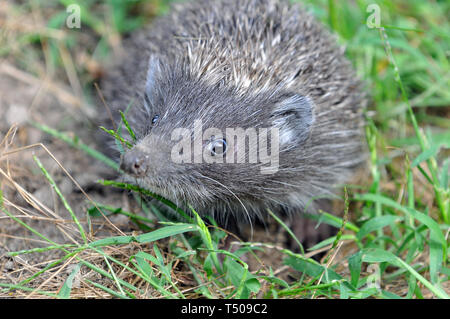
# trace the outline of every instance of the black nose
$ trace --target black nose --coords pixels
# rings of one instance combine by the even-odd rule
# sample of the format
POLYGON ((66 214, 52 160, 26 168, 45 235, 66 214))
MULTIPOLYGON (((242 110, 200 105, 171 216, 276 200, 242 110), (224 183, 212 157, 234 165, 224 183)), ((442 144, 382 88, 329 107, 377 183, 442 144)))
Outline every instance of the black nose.
POLYGON ((141 177, 145 176, 148 167, 147 163, 148 159, 147 155, 137 150, 132 149, 124 154, 121 158, 120 168, 127 173, 136 177, 141 177))

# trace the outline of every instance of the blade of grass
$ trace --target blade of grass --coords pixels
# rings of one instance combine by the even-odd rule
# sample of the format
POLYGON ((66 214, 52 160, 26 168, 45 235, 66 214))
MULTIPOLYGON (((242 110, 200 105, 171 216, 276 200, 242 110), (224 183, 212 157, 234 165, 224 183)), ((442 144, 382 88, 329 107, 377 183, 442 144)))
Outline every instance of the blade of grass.
POLYGON ((55 191, 61 200, 63 202, 64 206, 70 214, 73 220, 77 226, 79 230, 81 237, 86 245, 88 241, 85 233, 84 230, 79 221, 68 202, 66 200, 59 188, 51 176, 40 161, 34 154, 33 158, 43 173, 44 175, 50 183, 52 187, 55 191))
POLYGON ((7 291, 16 290, 21 290, 29 292, 33 292, 50 297, 57 298, 57 294, 44 291, 40 290, 36 290, 33 288, 26 287, 19 284, 14 284, 0 283, 0 287, 8 288, 7 289, 7 291))
MULTIPOLYGON (((407 106, 407 111, 420 145, 422 152, 426 151, 428 143, 425 136, 421 133, 415 116, 410 103, 400 75, 399 69, 394 57, 385 29, 381 27, 382 28, 378 28, 388 57, 390 62, 394 68, 395 79, 400 89, 404 102, 407 106)), ((450 209, 450 205, 446 205, 443 203, 447 200, 444 200, 445 196, 442 189, 438 187, 438 180, 436 171, 437 169, 437 164, 435 158, 431 157, 426 161, 432 176, 432 185, 435 193, 436 201, 441 213, 441 215, 445 222, 449 224, 450 213, 448 210, 450 209)))
POLYGON ((44 132, 50 135, 63 141, 71 146, 84 152, 90 156, 104 163, 108 166, 117 171, 120 171, 119 165, 114 161, 109 158, 100 152, 92 148, 85 144, 76 136, 72 137, 60 132, 45 125, 32 121, 31 120, 30 124, 44 132))
POLYGON ((191 210, 194 214, 195 215, 196 223, 199 229, 200 234, 206 247, 211 251, 212 258, 215 266, 218 272, 222 273, 223 270, 220 263, 216 253, 213 251, 218 248, 216 247, 215 247, 212 241, 211 235, 208 229, 203 221, 193 207, 189 205, 189 206, 191 210))
POLYGON ((133 144, 121 137, 117 132, 112 129, 106 129, 105 127, 101 126, 100 127, 101 131, 102 130, 113 137, 117 140, 124 144, 130 149, 132 148, 133 144))
POLYGON ((71 272, 61 288, 58 294, 58 298, 63 299, 69 299, 70 297, 71 292, 74 278, 79 272, 81 268, 81 264, 77 264, 71 272))
POLYGON ((130 126, 127 120, 126 119, 125 114, 121 111, 119 111, 123 122, 129 133, 134 143, 137 139, 136 136, 134 132, 130 126))
POLYGON ((179 214, 188 221, 192 223, 192 218, 189 217, 183 210, 179 208, 172 202, 159 195, 142 188, 138 186, 125 183, 121 183, 114 181, 105 180, 101 181, 97 181, 101 184, 107 186, 111 186, 119 188, 137 192, 153 198, 159 201, 172 209, 179 214))
POLYGON ((113 290, 98 283, 92 281, 88 279, 84 279, 86 282, 94 286, 95 287, 100 289, 103 290, 111 295, 121 299, 130 299, 130 297, 123 295, 125 294, 119 293, 113 290))
POLYGON ((296 242, 300 249, 301 254, 305 254, 304 248, 303 246, 295 235, 284 222, 269 209, 267 209, 268 212, 270 216, 282 226, 295 242, 296 242))
POLYGON ((387 262, 398 267, 404 268, 410 273, 426 287, 434 294, 438 297, 444 299, 449 299, 449 296, 439 287, 437 287, 432 284, 401 259, 393 254, 387 251, 381 249, 375 248, 369 248, 363 250, 363 261, 372 263, 387 262))

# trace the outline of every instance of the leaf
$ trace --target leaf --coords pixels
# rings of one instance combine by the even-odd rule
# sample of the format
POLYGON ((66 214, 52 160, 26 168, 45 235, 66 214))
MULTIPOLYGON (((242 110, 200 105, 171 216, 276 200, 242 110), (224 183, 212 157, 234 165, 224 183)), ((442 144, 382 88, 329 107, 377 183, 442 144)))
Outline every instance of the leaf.
MULTIPOLYGON (((339 229, 340 228, 341 228, 343 223, 343 219, 325 212, 321 212, 320 214, 312 214, 304 213, 304 216, 309 219, 315 220, 319 222, 327 224, 339 229)), ((350 222, 345 223, 345 228, 351 230, 355 232, 356 232, 360 229, 357 226, 350 222)))
POLYGON ((58 293, 58 297, 62 299, 69 299, 70 297, 71 291, 73 284, 73 280, 80 270, 81 266, 81 264, 77 264, 71 272, 70 274, 61 288, 60 292, 58 293))
POLYGON ((155 241, 187 232, 192 231, 198 231, 198 229, 195 225, 189 224, 180 224, 176 225, 163 227, 149 233, 141 234, 143 235, 136 236, 136 241, 140 243, 147 243, 155 241))
POLYGON ((442 144, 434 144, 428 149, 427 149, 417 156, 413 162, 412 161, 411 167, 413 168, 417 166, 422 162, 427 160, 433 157, 440 151, 441 145, 442 144))
MULTIPOLYGON (((146 280, 155 288, 159 291, 167 291, 163 286, 167 283, 167 276, 163 276, 159 277, 155 276, 154 272, 150 265, 145 261, 147 260, 151 262, 156 266, 163 272, 164 265, 161 265, 157 258, 150 254, 141 251, 133 256, 138 263, 138 267, 139 271, 143 274, 146 280)), ((169 293, 172 298, 174 298, 173 294, 169 293)))
POLYGON ((441 269, 442 274, 447 275, 445 276, 450 277, 450 268, 444 267, 443 267, 442 271, 441 269))
POLYGON ((386 299, 403 299, 403 298, 394 293, 388 291, 382 290, 381 292, 382 296, 386 299))
POLYGON ((439 274, 441 270, 442 266, 442 261, 443 249, 441 245, 437 242, 433 240, 430 240, 429 245, 430 252, 429 253, 430 276, 431 282, 436 285, 439 281, 439 274))
POLYGON ((145 259, 150 261, 156 265, 160 264, 159 263, 158 259, 152 255, 148 253, 141 251, 140 251, 134 255, 136 257, 145 259))
POLYGON ((87 213, 92 217, 102 217, 102 211, 105 216, 108 216, 120 212, 121 209, 119 208, 114 212, 107 210, 106 209, 102 210, 97 209, 98 208, 94 206, 89 208, 88 207, 87 213), (101 210, 101 212, 99 211, 101 210))
POLYGON ((157 194, 145 189, 139 187, 139 186, 126 183, 120 183, 115 181, 105 180, 99 180, 98 183, 107 186, 111 186, 132 191, 137 192, 140 194, 154 198, 175 211, 175 212, 179 214, 185 219, 189 221, 193 220, 183 211, 183 210, 176 206, 176 204, 157 194))
POLYGON ((133 256, 136 260, 138 265, 137 269, 147 278, 152 278, 153 276, 153 270, 150 265, 146 262, 144 257, 138 254, 141 252, 133 256))
MULTIPOLYGON (((290 256, 284 260, 283 263, 290 266, 296 270, 306 274, 311 277, 317 277, 321 276, 321 274, 325 272, 324 277, 323 275, 322 281, 326 283, 330 283, 333 281, 342 281, 344 278, 332 270, 325 267, 309 259, 305 259, 299 256, 290 256)), ((348 288, 353 291, 356 290, 348 281, 344 281, 348 288)))
POLYGON ((251 279, 255 277, 249 273, 247 264, 241 261, 242 263, 236 261, 231 257, 233 256, 227 255, 232 258, 225 258, 224 264, 226 276, 237 289, 235 297, 239 299, 245 299, 249 298, 251 289, 257 289, 256 292, 259 291, 259 285, 257 288, 254 283, 251 279), (246 285, 249 281, 250 286, 246 285))
POLYGON ((447 245, 446 240, 439 226, 439 224, 430 217, 414 209, 405 207, 401 205, 395 201, 389 198, 376 194, 364 194, 362 195, 355 195, 355 199, 362 201, 366 201, 379 202, 380 204, 388 206, 403 212, 404 213, 411 216, 419 221, 420 223, 425 224, 430 231, 430 239, 440 243, 444 250, 443 251, 442 259, 444 259, 447 253, 447 245))
POLYGON ((348 299, 349 297, 349 290, 347 286, 343 283, 340 283, 340 289, 339 287, 340 293, 340 299, 348 299))
POLYGON ((131 128, 126 118, 124 113, 121 111, 119 111, 123 122, 127 129, 134 143, 137 139, 136 136, 134 132, 131 128))
POLYGON ((154 231, 137 236, 121 236, 109 237, 92 242, 87 246, 93 247, 97 247, 113 245, 119 245, 128 244, 132 242, 146 243, 156 241, 168 237, 180 234, 185 232, 198 230, 195 225, 187 224, 178 224, 176 225, 168 226, 160 228, 154 231))
POLYGON ((128 297, 107 287, 102 285, 95 282, 90 281, 89 279, 85 279, 86 282, 100 289, 101 289, 110 294, 113 296, 123 299, 130 299, 130 297, 128 297))
POLYGON ((388 215, 384 215, 386 216, 381 216, 372 218, 363 224, 356 236, 358 240, 362 240, 366 235, 374 231, 385 227, 392 224, 397 221, 405 219, 403 218, 398 216, 388 215))
POLYGON ((163 256, 162 255, 156 244, 154 244, 153 249, 158 261, 158 263, 157 264, 162 272, 166 277, 168 281, 172 281, 171 276, 171 267, 170 262, 167 266, 164 262, 163 256))
POLYGON ((204 263, 203 264, 203 268, 206 273, 207 277, 210 278, 210 277, 213 273, 213 261, 212 256, 213 255, 209 254, 208 255, 205 259, 204 263))
POLYGON ((396 266, 401 267, 397 257, 390 252, 377 248, 367 248, 362 250, 362 261, 370 263, 379 263, 386 262, 396 266))
POLYGON ((348 264, 351 275, 351 284, 356 287, 358 287, 358 284, 361 271, 362 259, 362 253, 363 252, 359 251, 358 252, 352 255, 348 260, 348 264))
POLYGON ((289 288, 289 284, 285 281, 281 279, 274 276, 259 276, 259 278, 263 279, 271 283, 273 283, 285 288, 289 288))
POLYGON ((207 226, 206 226, 204 222, 199 215, 194 209, 192 206, 189 206, 191 210, 195 216, 195 222, 197 223, 197 227, 199 231, 204 244, 211 252, 211 256, 217 271, 221 271, 221 267, 220 262, 218 259, 215 249, 216 247, 213 243, 212 238, 207 226))
MULTIPOLYGON (((115 138, 116 142, 116 145, 123 144, 125 144, 128 148, 132 148, 133 146, 134 145, 130 142, 121 137, 118 133, 111 129, 111 130, 104 128, 106 127, 100 126, 100 128, 108 134, 115 138)), ((121 153, 123 153, 122 151, 121 153)))
POLYGON ((448 158, 443 162, 441 170, 440 178, 439 178, 441 186, 443 189, 447 189, 449 185, 448 186, 449 180, 448 176, 449 172, 450 158, 448 158))
POLYGON ((196 251, 194 250, 189 250, 185 251, 177 255, 176 256, 177 259, 183 259, 189 256, 196 255, 196 251))
POLYGON ((135 237, 131 236, 117 236, 115 237, 110 237, 102 239, 89 243, 89 245, 87 246, 94 247, 100 247, 104 246, 117 245, 128 244, 134 241, 135 241, 135 237))
POLYGON ((224 263, 224 265, 226 276, 230 281, 236 288, 239 287, 240 284, 245 271, 244 267, 242 265, 231 258, 225 258, 224 263))
POLYGON ((261 287, 261 285, 258 280, 259 279, 254 278, 250 278, 246 280, 245 285, 248 289, 254 293, 258 293, 261 287))
POLYGON ((386 262, 398 267, 405 269, 411 274, 439 298, 448 299, 449 297, 445 291, 444 292, 440 286, 434 285, 427 280, 414 269, 406 263, 401 259, 390 252, 377 248, 362 249, 363 255, 363 262, 376 263, 386 262))

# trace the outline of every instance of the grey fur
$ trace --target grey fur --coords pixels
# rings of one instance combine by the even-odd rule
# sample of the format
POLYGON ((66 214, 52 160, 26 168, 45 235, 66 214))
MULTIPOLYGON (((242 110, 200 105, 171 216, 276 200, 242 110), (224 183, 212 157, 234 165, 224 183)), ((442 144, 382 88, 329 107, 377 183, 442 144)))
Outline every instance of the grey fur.
POLYGON ((267 208, 296 212, 302 211, 312 198, 331 194, 335 185, 345 182, 355 167, 364 160, 362 137, 362 111, 365 105, 365 96, 350 64, 344 56, 344 50, 336 44, 336 39, 309 14, 297 5, 292 6, 286 1, 264 0, 199 0, 176 5, 168 16, 157 19, 151 26, 132 35, 124 45, 126 55, 108 74, 103 84, 103 91, 110 108, 123 110, 133 101, 128 119, 138 135, 136 146, 123 160, 130 162, 140 156, 145 159, 145 170, 141 167, 131 180, 172 200, 181 206, 188 202, 202 214, 215 214, 225 219, 232 215, 244 220, 264 213, 267 208), (261 175, 259 164, 175 164, 170 161, 170 151, 175 142, 171 140, 171 132, 177 127, 190 127, 198 119, 203 120, 203 126, 224 129, 228 127, 257 128, 280 127, 281 141, 279 171, 273 175, 261 175), (154 115, 159 115, 159 120, 152 125, 154 115))

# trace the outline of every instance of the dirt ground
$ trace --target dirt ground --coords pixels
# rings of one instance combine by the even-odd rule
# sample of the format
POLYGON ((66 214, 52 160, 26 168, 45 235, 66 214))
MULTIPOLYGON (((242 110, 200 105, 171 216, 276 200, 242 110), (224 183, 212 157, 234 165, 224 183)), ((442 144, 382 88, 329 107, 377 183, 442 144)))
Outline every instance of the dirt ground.
MULTIPOLYGON (((109 172, 104 166, 89 158, 83 153, 72 148, 65 143, 51 137, 30 125, 28 121, 35 121, 63 131, 69 134, 74 133, 89 144, 93 144, 89 128, 84 127, 79 114, 77 119, 72 115, 77 113, 77 106, 64 102, 64 96, 75 99, 63 86, 54 83, 50 83, 19 70, 7 62, 3 62, 0 66, 0 108, 5 116, 0 118, 0 138, 2 142, 1 158, 2 180, 1 185, 4 199, 26 211, 27 217, 35 220, 36 225, 47 236, 56 241, 64 240, 61 232, 57 231, 55 223, 42 220, 39 210, 33 210, 19 191, 20 187, 37 202, 41 203, 63 220, 71 218, 44 177, 33 159, 33 155, 38 157, 54 179, 76 214, 82 215, 88 205, 86 198, 41 145, 45 146, 54 158, 58 160, 76 181, 85 189, 90 189, 90 195, 95 201, 105 197, 94 182, 109 172), (29 147, 25 151, 21 147, 29 147)), ((28 239, 27 231, 17 223, 2 215, 0 225, 2 235, 0 241, 4 250, 19 250, 33 248, 36 244, 28 239)), ((8 210, 14 208, 7 205, 8 210)))

